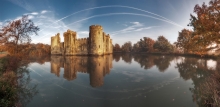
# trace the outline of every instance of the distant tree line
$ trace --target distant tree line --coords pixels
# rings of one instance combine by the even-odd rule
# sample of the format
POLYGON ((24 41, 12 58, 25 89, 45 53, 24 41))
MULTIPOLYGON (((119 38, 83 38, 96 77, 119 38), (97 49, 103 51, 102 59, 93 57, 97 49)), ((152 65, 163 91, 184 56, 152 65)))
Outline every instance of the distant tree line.
POLYGON ((116 52, 146 52, 150 53, 155 52, 160 52, 167 53, 174 52, 174 46, 163 36, 159 36, 156 41, 148 37, 145 37, 136 43, 132 46, 132 43, 130 41, 125 43, 121 46, 120 45, 116 43, 113 47, 113 51, 116 52))

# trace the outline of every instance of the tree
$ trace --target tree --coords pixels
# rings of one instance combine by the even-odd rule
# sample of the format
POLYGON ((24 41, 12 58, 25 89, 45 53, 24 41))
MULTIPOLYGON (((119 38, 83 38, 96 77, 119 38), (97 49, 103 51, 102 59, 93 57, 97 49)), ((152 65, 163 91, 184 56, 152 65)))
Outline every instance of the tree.
POLYGON ((124 43, 125 44, 121 46, 123 47, 121 48, 123 52, 131 52, 132 48, 132 44, 129 40, 128 42, 124 43))
MULTIPOLYGON (((204 2, 201 6, 197 5, 199 4, 195 5, 194 10, 195 16, 191 14, 190 17, 190 22, 188 25, 193 27, 194 32, 193 33, 193 37, 195 45, 200 46, 201 49, 204 49, 203 51, 207 51, 210 49, 205 49, 210 45, 214 43, 217 44, 219 44, 220 42, 220 21, 220 0, 210 0, 209 5, 206 5, 204 2)), ((217 48, 219 47, 214 47, 217 48)))
POLYGON ((14 52, 18 53, 18 45, 21 44, 30 43, 31 41, 31 37, 29 36, 33 34, 37 35, 37 31, 39 31, 39 28, 36 26, 34 24, 28 17, 28 15, 23 15, 21 19, 16 20, 12 21, 10 21, 5 25, 7 26, 3 26, 0 30, 0 43, 2 43, 6 44, 6 46, 10 44, 10 46, 14 46, 12 47, 14 51, 14 52))
POLYGON ((191 46, 190 43, 192 39, 192 34, 193 32, 189 30, 185 29, 184 29, 180 32, 179 33, 179 37, 178 35, 176 46, 180 49, 184 51, 184 53, 188 52, 191 46))
POLYGON ((155 49, 160 52, 173 52, 173 47, 167 39, 163 36, 159 36, 157 40, 154 44, 153 46, 154 48, 155 49))
POLYGON ((141 48, 140 45, 140 41, 139 41, 133 45, 133 50, 131 51, 136 52, 140 52, 141 48))
POLYGON ((121 51, 120 45, 116 43, 113 48, 113 51, 121 51))
POLYGON ((153 46, 155 42, 153 39, 146 37, 144 37, 144 50, 147 52, 153 52, 153 46))

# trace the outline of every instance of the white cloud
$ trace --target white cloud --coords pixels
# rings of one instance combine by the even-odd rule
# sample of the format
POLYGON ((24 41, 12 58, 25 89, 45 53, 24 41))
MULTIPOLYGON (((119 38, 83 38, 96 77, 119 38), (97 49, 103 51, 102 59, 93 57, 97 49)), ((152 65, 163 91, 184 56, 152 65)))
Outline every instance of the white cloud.
POLYGON ((140 28, 133 31, 140 31, 150 29, 154 27, 160 27, 158 26, 150 26, 152 27, 148 27, 140 28))
POLYGON ((44 10, 40 12, 42 13, 40 14, 44 14, 50 11, 44 10))
POLYGON ((20 15, 19 17, 17 17, 13 20, 18 20, 22 18, 20 15))
POLYGON ((35 15, 38 15, 38 12, 33 12, 29 14, 35 15))
POLYGON ((26 13, 23 15, 38 15, 38 12, 33 12, 31 13, 26 13))
POLYGON ((139 22, 130 22, 131 24, 138 25, 143 25, 139 22))
POLYGON ((29 19, 33 19, 35 17, 33 15, 29 15, 28 18, 29 19))

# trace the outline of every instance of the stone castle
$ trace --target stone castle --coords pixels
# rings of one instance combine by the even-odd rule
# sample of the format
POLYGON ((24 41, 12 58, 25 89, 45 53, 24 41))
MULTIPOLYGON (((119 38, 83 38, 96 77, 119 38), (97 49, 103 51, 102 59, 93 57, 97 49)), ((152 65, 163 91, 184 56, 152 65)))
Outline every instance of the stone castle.
POLYGON ((112 39, 110 38, 109 34, 105 34, 105 32, 103 32, 103 30, 102 26, 98 25, 91 25, 90 28, 89 37, 87 38, 83 38, 77 39, 77 33, 73 31, 69 30, 63 34, 64 38, 64 42, 60 42, 60 35, 59 33, 51 38, 51 54, 60 55, 98 55, 111 54, 113 51, 112 39))

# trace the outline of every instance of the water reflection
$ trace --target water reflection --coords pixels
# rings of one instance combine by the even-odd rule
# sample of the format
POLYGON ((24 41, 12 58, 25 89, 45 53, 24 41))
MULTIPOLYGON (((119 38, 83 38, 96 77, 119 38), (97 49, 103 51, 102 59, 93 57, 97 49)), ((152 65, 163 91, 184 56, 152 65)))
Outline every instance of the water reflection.
POLYGON ((142 68, 143 66, 145 70, 146 69, 149 69, 153 67, 155 65, 158 69, 160 72, 165 72, 165 70, 170 66, 170 62, 175 58, 173 56, 169 56, 157 55, 140 55, 136 54, 135 56, 134 54, 134 60, 140 64, 142 68))
POLYGON ((220 88, 220 71, 219 73, 220 67, 220 59, 216 60, 206 59, 207 58, 189 57, 179 57, 171 56, 157 55, 153 55, 133 54, 135 55, 127 54, 115 54, 113 60, 114 58, 116 62, 120 60, 120 57, 122 57, 122 60, 127 63, 132 63, 132 56, 134 59, 134 61, 138 62, 142 68, 146 69, 150 69, 154 66, 156 66, 160 72, 166 72, 166 71, 169 67, 171 65, 171 61, 174 61, 176 65, 175 67, 178 71, 180 73, 180 77, 184 79, 185 80, 192 80, 194 85, 194 87, 189 89, 192 93, 193 101, 197 103, 199 107, 208 106, 213 106, 215 107, 220 106, 220 96, 219 92, 220 88), (214 62, 218 63, 216 64, 212 63, 214 62))
POLYGON ((109 74, 112 67, 112 59, 113 61, 112 55, 107 55, 103 56, 65 56, 66 57, 60 56, 51 56, 51 73, 53 73, 59 77, 60 75, 60 68, 64 68, 64 72, 63 77, 69 81, 77 78, 77 72, 86 73, 88 73, 90 77, 90 85, 93 87, 98 87, 103 85, 103 79, 106 74, 109 74))
MULTIPOLYGON (((200 107, 206 106, 211 107, 215 107, 220 106, 219 100, 220 102, 220 96, 219 92, 220 88, 220 80, 219 82, 220 76, 220 72, 217 70, 219 68, 219 64, 215 65, 218 67, 216 67, 217 69, 213 69, 207 66, 207 59, 189 58, 181 58, 181 62, 177 63, 176 66, 179 72, 181 77, 186 80, 190 80, 189 79, 193 80, 194 86, 193 88, 190 88, 190 90, 193 94, 193 101, 197 103, 199 106, 200 107)), ((217 64, 219 61, 220 60, 217 60, 217 64)))
MULTIPOLYGON (((112 54, 114 55, 96 56, 52 56, 49 58, 44 58, 37 61, 41 64, 45 63, 46 60, 51 60, 49 71, 57 76, 64 78, 69 81, 61 82, 57 81, 56 86, 62 87, 59 89, 64 89, 76 95, 81 95, 82 99, 93 100, 89 103, 92 103, 97 101, 109 101, 112 103, 109 106, 112 104, 118 104, 117 101, 134 102, 138 99, 138 101, 146 105, 149 105, 143 101, 149 100, 154 101, 161 102, 161 104, 169 104, 161 99, 166 100, 172 96, 176 97, 179 95, 179 99, 190 98, 200 107, 207 106, 219 106, 220 96, 219 98, 220 82, 219 83, 220 75, 220 60, 214 60, 202 58, 160 55, 129 54, 112 54), (84 78, 76 80, 78 72, 89 74, 89 78, 86 76, 78 75, 78 78, 82 77, 84 78), (109 76, 105 80, 105 86, 104 83, 104 78, 107 73, 109 75, 114 63, 114 69, 109 76), (179 87, 183 88, 180 93, 181 94, 175 94, 170 91, 180 91, 179 87), (159 100, 154 98, 158 96, 164 96, 159 100), (86 84, 89 79, 91 87, 86 84), (170 95, 168 96, 164 95, 167 91, 170 95), (209 62, 215 62, 214 66, 209 62), (185 85, 190 82, 190 85, 185 85), (98 88, 91 88, 93 87, 100 87, 98 88), (183 90, 184 86, 186 90, 183 90), (188 94, 184 93, 188 91, 188 94), (212 65, 212 68, 209 66, 212 65)), ((177 100, 172 99, 172 102, 177 102, 177 100)), ((184 101, 180 101, 176 104, 182 103, 184 101)), ((138 104, 136 106, 144 106, 138 104)), ((125 105, 127 103, 121 103, 125 105)), ((51 77, 55 78, 54 76, 51 77)))

